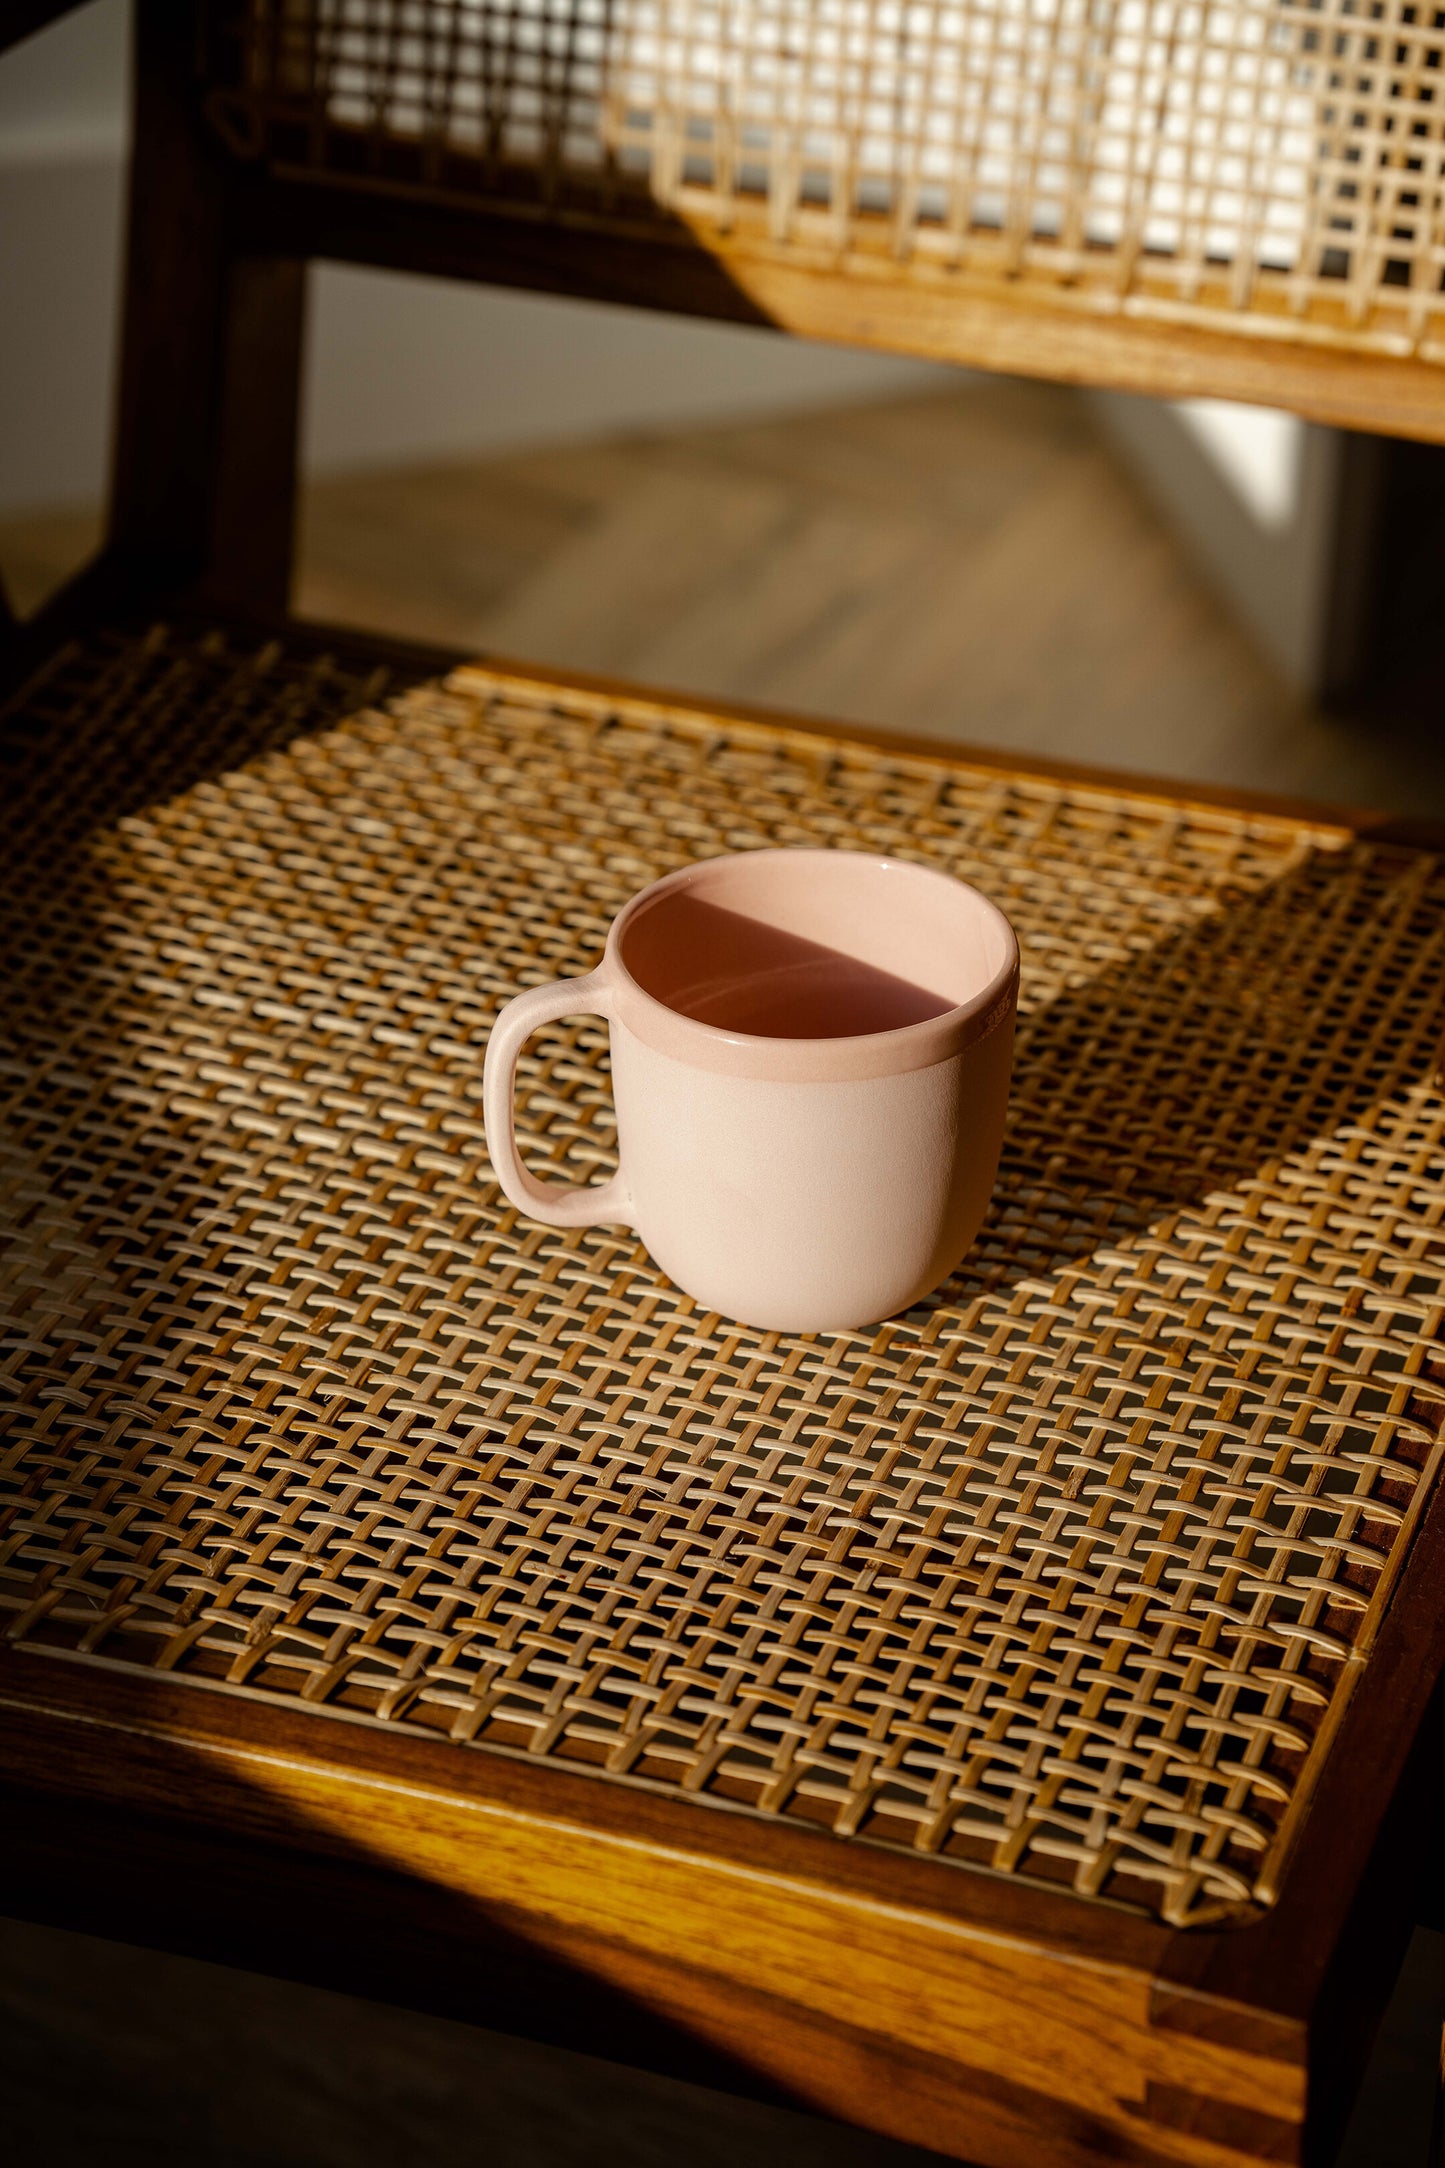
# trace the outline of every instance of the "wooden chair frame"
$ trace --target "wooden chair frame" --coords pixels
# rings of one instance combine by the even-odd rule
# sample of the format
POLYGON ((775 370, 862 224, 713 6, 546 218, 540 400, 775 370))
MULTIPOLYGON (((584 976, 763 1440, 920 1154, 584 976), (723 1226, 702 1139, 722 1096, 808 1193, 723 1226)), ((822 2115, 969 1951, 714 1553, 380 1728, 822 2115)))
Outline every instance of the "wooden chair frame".
MULTIPOLYGON (((1304 2159, 1331 2159, 1372 2030, 1420 1903, 1409 1865, 1428 1841, 1445 1771, 1445 1498, 1436 1497, 1373 1660, 1380 1690, 1352 1702, 1280 1902, 1258 1923, 1228 1934, 1182 1933, 1105 1908, 1082 1924, 1075 1902, 1035 1887, 961 1875, 946 1917, 927 1865, 706 1815, 664 1800, 613 1797, 582 1778, 472 1757, 337 1725, 323 1743, 301 1717, 11 1652, 0 1661, 5 1907, 17 1913, 397 2000, 769 2097, 812 2105, 934 2145, 966 2126, 995 2157, 1024 2159, 1043 2134, 1038 2101, 1001 2081, 984 2092, 955 2064, 812 2017, 778 1993, 730 1994, 698 1959, 715 1906, 755 1912, 783 1967, 846 1963, 865 1981, 883 1943, 923 1966, 949 1952, 953 2020, 963 2039, 1007 1981, 1066 2057, 1080 1995, 1110 1999, 1121 2061, 1144 2069, 1156 2119, 1221 2159, 1292 2159, 1293 2134, 1263 2109, 1216 2106, 1202 2077, 1212 2059, 1304 2077, 1304 2159), (671 1952, 646 1958, 628 1946, 587 1890, 621 1881, 669 1919, 671 1952)), ((323 256, 856 335, 860 325, 780 286, 765 309, 715 257, 683 247, 668 257, 573 232, 316 191, 237 164, 199 120, 186 13, 166 0, 139 0, 136 125, 115 474, 106 545, 96 564, 30 625, 8 629, 9 668, 21 676, 97 614, 187 603, 266 623, 283 615, 290 585, 306 259, 323 256)), ((918 326, 899 342, 922 352, 966 345, 968 359, 1158 386, 1158 340, 1146 370, 1128 327, 1100 328, 1065 355, 983 305, 963 340, 918 326)), ((1179 335, 1176 388, 1258 393, 1260 361, 1179 335)), ((1368 365, 1320 359, 1315 413, 1376 422, 1383 411, 1368 365)), ((1115 2156, 1112 2136, 1061 2114, 1046 2134, 1061 2163, 1115 2156)), ((1439 427, 1438 377, 1430 371, 1413 409, 1390 377, 1393 419, 1439 427)), ((33 1, 7 11, 10 40, 62 10, 33 1)))

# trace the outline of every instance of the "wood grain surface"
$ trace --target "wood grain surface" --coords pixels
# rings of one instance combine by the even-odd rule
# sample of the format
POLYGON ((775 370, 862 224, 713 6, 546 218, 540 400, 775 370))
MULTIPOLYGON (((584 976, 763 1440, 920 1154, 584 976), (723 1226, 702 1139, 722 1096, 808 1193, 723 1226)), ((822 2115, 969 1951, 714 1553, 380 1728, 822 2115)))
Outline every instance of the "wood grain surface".
MULTIPOLYGON (((1184 781, 1418 811, 1445 810, 1445 741, 1391 713, 1331 716, 1305 708, 1281 685, 1095 434, 1085 410, 1066 390, 977 380, 937 395, 316 479, 302 492, 296 603, 307 617, 471 653, 490 650, 899 733, 965 741, 1069 764, 1171 772, 1184 781)), ((0 561, 19 608, 31 609, 95 547, 97 518, 63 510, 0 522, 0 561)))
POLYGON ((1445 389, 1439 364, 1394 350, 1363 351, 1350 336, 1301 336, 1285 294, 1267 294, 1236 330, 1223 313, 1208 324, 1175 320, 1169 310, 1114 306, 1087 285, 1021 267, 1005 280, 898 259, 882 248, 839 256, 835 248, 780 245, 746 217, 724 232, 706 221, 669 220, 640 235, 585 216, 556 221, 369 193, 362 187, 319 188, 302 179, 282 179, 252 193, 242 229, 248 244, 269 252, 290 246, 310 256, 351 260, 758 324, 791 333, 1047 379, 1176 397, 1213 396, 1283 406, 1319 422, 1433 441, 1445 439, 1445 389))
POLYGON ((188 1830, 302 1848, 323 1888, 330 1859, 440 1889, 533 1955, 613 1991, 745 2067, 780 2097, 950 2153, 1034 2168, 1042 2145, 1061 2168, 1084 2168, 1100 2159, 1232 2168, 1241 2160, 1292 2159, 1305 2106, 1304 2029, 1266 2023, 1241 2006, 1228 2028, 1218 1998, 1205 1997, 1203 2033, 1153 2020, 1147 1956, 1163 1951, 1161 1932, 1120 1920, 1136 1962, 1097 1958, 1046 1933, 1047 1899, 1033 1934, 908 1903, 864 1869, 804 1876, 780 1849, 725 1831, 700 1852, 677 1819, 643 1798, 595 1806, 594 1792, 502 1764, 460 1772, 444 1748, 396 1757, 364 1730, 346 1730, 318 1759, 312 1725, 188 1690, 83 1674, 21 1656, 7 1659, 0 1694, 11 1783, 162 1822, 182 1804, 188 1830))

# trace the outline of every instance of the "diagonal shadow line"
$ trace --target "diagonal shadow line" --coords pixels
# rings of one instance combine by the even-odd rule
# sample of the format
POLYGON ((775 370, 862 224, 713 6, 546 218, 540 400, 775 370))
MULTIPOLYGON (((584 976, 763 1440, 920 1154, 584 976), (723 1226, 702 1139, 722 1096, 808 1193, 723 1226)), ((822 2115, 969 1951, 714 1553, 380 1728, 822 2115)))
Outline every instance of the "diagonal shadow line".
MULTIPOLYGON (((1055 2143, 1071 2157, 1114 2158, 1120 2135, 1088 2110, 970 2061, 966 2041, 947 2062, 897 2036, 898 2010, 859 2009, 855 2023, 742 1977, 665 1918, 638 1915, 635 1939, 614 1940, 518 1903, 503 1884, 480 1892, 477 1862, 455 1854, 455 1879, 422 1859, 448 1840, 428 1824, 414 1861, 337 1828, 231 1762, 164 1735, 170 1682, 145 1675, 128 1679, 126 1727, 109 1739, 104 1724, 39 1729, 29 1712, 0 1708, 9 1780, 0 1787, 0 1912, 429 2013, 877 2133, 890 2160, 898 2142, 957 2160, 961 2143, 1055 2143)), ((27 1700, 45 1693, 44 1659, 23 1659, 27 1700)))
MULTIPOLYGON (((1057 1273, 1250 1179, 1314 1140, 1338 1135, 1373 1107, 1430 1076, 1438 1037, 1442 963, 1439 903, 1426 894, 1419 855, 1314 847, 1273 884, 1242 894, 1042 1003, 1030 1004, 1028 960, 1005 1147, 991 1210, 975 1249, 934 1305, 1057 1273)), ((106 675, 98 719, 71 677, 37 685, 0 745, 9 760, 7 880, 0 884, 0 977, 21 1063, 75 1048, 69 1112, 95 1139, 80 1160, 117 1159, 115 1073, 85 1047, 86 979, 100 956, 97 904, 72 855, 87 832, 339 719, 407 679, 393 668, 388 686, 365 645, 350 659, 315 644, 297 660, 239 652, 212 639, 172 659, 139 652, 106 675), (205 729, 185 727, 204 710, 205 729)), ((194 1149, 179 1136, 160 1153, 149 1137, 150 1178, 136 1193, 136 1243, 164 1249, 170 1230, 188 1227, 197 1172, 194 1149)), ((45 1124, 39 1126, 35 1175, 47 1182, 45 1124)))
POLYGON ((1346 1133, 1371 1110, 1434 1077, 1445 989, 1445 941, 1439 897, 1425 891, 1426 861, 1403 853, 1313 849, 1280 878, 1021 1015, 1006 1139, 993 1204, 976 1248, 940 1299, 956 1300, 1024 1278, 1047 1278, 1266 1174, 1303 1147, 1346 1133))
MULTIPOLYGON (((236 1770, 160 1736, 106 1740, 99 1740, 110 1774, 56 1777, 26 1769, 25 1732, 7 1757, 9 1780, 0 1789, 0 1911, 415 2008, 779 2103, 796 2105, 786 2088, 655 2008, 622 1978, 624 1953, 581 1932, 561 1954, 501 1888, 486 1900, 335 1830, 236 1770)), ((131 1704, 164 1695, 164 1683, 144 1674, 128 1683, 131 1704)), ((0 1710, 0 1737, 14 1721, 0 1710)))
MULTIPOLYGON (((64 855, 91 833, 306 736, 331 728, 360 709, 422 683, 462 659, 407 644, 288 623, 283 642, 263 628, 230 627, 224 636, 211 621, 191 622, 183 611, 167 623, 121 611, 94 634, 58 646, 0 706, 0 834, 13 886, 30 879, 43 888, 64 874, 64 855)), ((14 898, 0 897, 0 907, 14 911, 14 898)))
MULTIPOLYGON (((1432 908, 1421 895, 1419 858, 1375 849, 1368 874, 1351 851, 1312 849, 1277 882, 1245 894, 1037 1006, 1030 1003, 1027 955, 1008 1129, 992 1211, 961 1284, 997 1284, 1016 1254, 1029 1276, 1045 1275, 1244 1179, 1431 1074, 1439 1035, 1442 967, 1432 908)), ((319 729, 436 671, 436 657, 377 665, 375 644, 358 641, 352 654, 317 635, 260 653, 210 639, 158 672, 153 651, 140 649, 107 679, 99 717, 77 693, 73 660, 58 659, 59 687, 37 679, 0 725, 8 878, 0 898, 1 971, 12 1008, 24 988, 32 1014, 47 1012, 47 983, 69 997, 97 947, 90 903, 71 883, 67 855, 87 833, 319 729), (187 731, 187 714, 205 709, 207 728, 187 731)))

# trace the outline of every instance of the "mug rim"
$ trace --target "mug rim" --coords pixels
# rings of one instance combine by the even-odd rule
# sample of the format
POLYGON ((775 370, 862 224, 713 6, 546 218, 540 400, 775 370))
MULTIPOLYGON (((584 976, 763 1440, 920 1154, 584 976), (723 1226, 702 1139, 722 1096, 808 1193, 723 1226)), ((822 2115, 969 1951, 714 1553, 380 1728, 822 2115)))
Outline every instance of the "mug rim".
POLYGON ((655 1050, 700 1067, 762 1078, 844 1081, 907 1072, 947 1060, 987 1038, 1014 1013, 1019 973, 1019 946, 1016 932, 1003 910, 979 888, 936 866, 891 854, 830 846, 767 846, 755 851, 722 851, 672 870, 633 895, 611 923, 602 965, 613 985, 619 1020, 655 1050), (779 1038, 711 1025, 672 1007, 641 985, 622 960, 621 944, 629 924, 673 890, 689 886, 719 861, 804 856, 848 859, 880 870, 895 866, 963 892, 990 915, 1003 934, 1004 954, 1000 964, 980 992, 936 1015, 886 1030, 828 1037, 779 1038))

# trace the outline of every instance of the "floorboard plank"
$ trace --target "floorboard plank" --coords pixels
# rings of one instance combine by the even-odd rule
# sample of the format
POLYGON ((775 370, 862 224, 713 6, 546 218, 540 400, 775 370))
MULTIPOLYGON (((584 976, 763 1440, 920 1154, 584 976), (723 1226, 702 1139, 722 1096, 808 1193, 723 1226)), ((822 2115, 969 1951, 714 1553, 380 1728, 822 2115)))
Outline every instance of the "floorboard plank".
MULTIPOLYGON (((1094 431, 1084 406, 1064 388, 972 379, 940 394, 314 481, 304 495, 297 607, 306 616, 456 648, 483 649, 870 724, 1060 758, 1419 813, 1445 813, 1445 749, 1440 732, 1376 714, 1367 721, 1310 713, 1281 685, 1094 431)), ((93 515, 56 513, 0 523, 0 567, 21 612, 33 607, 95 544, 93 515)))

